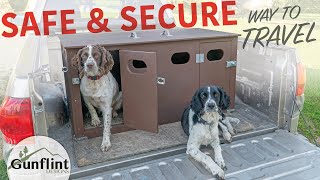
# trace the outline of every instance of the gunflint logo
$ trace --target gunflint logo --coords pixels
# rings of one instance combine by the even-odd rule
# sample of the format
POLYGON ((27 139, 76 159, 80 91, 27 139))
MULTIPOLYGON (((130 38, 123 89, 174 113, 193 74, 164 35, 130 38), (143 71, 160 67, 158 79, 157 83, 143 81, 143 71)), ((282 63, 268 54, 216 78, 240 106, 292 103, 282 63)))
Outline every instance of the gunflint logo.
POLYGON ((36 180, 40 179, 59 180, 67 180, 70 176, 71 166, 69 157, 66 151, 61 144, 54 140, 50 138, 42 136, 35 136, 26 139, 22 141, 17 145, 15 146, 10 154, 7 164, 7 167, 9 178, 14 180, 17 179, 29 179, 36 180))

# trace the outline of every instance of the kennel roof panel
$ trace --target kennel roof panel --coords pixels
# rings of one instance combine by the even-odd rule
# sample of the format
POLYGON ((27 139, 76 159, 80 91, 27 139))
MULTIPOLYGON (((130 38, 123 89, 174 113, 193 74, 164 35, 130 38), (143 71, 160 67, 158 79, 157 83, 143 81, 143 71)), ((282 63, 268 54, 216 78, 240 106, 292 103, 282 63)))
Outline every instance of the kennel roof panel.
POLYGON ((95 34, 91 33, 86 33, 70 35, 59 35, 60 40, 62 44, 65 48, 80 48, 85 46, 89 44, 93 45, 97 44, 107 46, 114 46, 136 44, 142 44, 162 42, 193 40, 205 39, 226 38, 235 37, 239 36, 238 34, 216 31, 203 29, 199 29, 195 28, 196 29, 173 29, 169 31, 172 36, 161 35, 164 30, 140 31, 136 31, 138 38, 134 38, 130 37, 131 32, 119 32, 99 33, 95 34))

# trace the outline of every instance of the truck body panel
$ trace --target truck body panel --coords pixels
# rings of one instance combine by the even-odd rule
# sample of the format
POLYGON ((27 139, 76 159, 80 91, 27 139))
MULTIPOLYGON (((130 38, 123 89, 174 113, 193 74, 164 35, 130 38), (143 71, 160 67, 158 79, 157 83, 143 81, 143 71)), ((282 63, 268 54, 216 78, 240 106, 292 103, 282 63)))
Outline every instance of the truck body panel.
MULTIPOLYGON (((304 95, 296 96, 295 92, 297 84, 297 65, 300 61, 296 54, 296 49, 283 46, 276 46, 249 48, 243 49, 240 44, 238 51, 238 59, 236 93, 237 95, 236 108, 228 114, 244 121, 248 121, 253 127, 248 131, 239 132, 233 139, 232 144, 222 144, 223 153, 227 166, 226 179, 320 179, 320 150, 301 136, 296 134, 300 111, 304 102, 304 95)), ((100 139, 77 139, 73 137, 70 123, 66 123, 69 118, 69 111, 67 107, 67 100, 63 62, 64 53, 59 38, 53 33, 59 33, 57 29, 52 31, 52 36, 44 37, 36 37, 29 35, 20 42, 24 44, 19 54, 18 64, 14 69, 7 88, 6 96, 17 98, 31 98, 31 106, 35 135, 45 135, 57 140, 65 147, 69 154, 73 165, 71 179, 209 179, 213 178, 202 166, 188 158, 185 153, 186 149, 185 142, 177 145, 109 160, 104 159, 79 167, 76 159, 80 157, 75 148, 80 148, 87 144, 89 148, 100 139)), ((39 5, 35 4, 34 8, 38 13, 37 22, 41 22, 41 11, 46 8, 51 10, 50 3, 43 1, 39 5)), ((4 159, 14 146, 4 141, 4 159)), ((88 19, 83 19, 77 14, 80 23, 79 32, 85 28, 84 23, 88 19)), ((204 147, 203 151, 212 155, 212 149, 204 147)), ((119 26, 119 21, 114 19, 109 22, 117 21, 113 23, 119 26)), ((86 41, 82 41, 78 46, 86 45, 86 41)), ((172 15, 168 15, 168 19, 173 19, 172 15)), ((63 8, 59 6, 53 9, 63 8)), ((102 37, 96 34, 96 38, 102 37)), ((238 43, 243 44, 242 39, 238 43)), ((97 151, 92 153, 102 153, 97 151)))

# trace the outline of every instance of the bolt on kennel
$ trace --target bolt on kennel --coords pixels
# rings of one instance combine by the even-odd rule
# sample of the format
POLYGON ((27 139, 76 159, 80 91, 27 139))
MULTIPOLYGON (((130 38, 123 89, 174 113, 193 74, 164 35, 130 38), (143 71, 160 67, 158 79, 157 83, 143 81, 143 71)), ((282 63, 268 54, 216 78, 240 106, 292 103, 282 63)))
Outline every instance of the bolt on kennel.
POLYGON ((68 68, 68 72, 65 73, 67 94, 69 107, 74 134, 76 138, 86 137, 90 138, 102 136, 102 127, 95 128, 90 125, 90 117, 87 116, 86 109, 81 100, 80 85, 80 81, 77 69, 71 65, 71 60, 78 50, 89 44, 93 45, 98 44, 109 50, 112 55, 115 62, 112 73, 118 82, 123 93, 123 113, 117 118, 112 120, 112 134, 116 133, 128 131, 136 129, 157 133, 159 124, 160 125, 178 122, 184 109, 190 102, 192 96, 199 87, 207 85, 217 85, 224 88, 231 98, 231 108, 233 108, 235 103, 235 92, 237 48, 237 43, 238 35, 236 34, 200 29, 174 29, 176 30, 164 31, 160 30, 136 32, 131 34, 127 32, 95 34, 62 35, 59 37, 64 51, 64 65, 68 68))

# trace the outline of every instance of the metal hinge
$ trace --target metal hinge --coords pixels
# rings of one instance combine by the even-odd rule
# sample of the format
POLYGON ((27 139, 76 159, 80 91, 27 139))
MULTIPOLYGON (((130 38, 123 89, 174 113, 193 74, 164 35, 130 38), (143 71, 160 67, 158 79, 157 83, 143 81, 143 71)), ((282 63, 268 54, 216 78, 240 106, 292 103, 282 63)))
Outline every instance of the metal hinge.
POLYGON ((204 63, 204 54, 196 54, 196 63, 204 63))
POLYGON ((43 109, 36 106, 34 106, 33 111, 34 109, 34 114, 38 114, 43 112, 43 109))
POLYGON ((174 36, 172 35, 171 35, 170 31, 167 29, 163 30, 163 32, 159 35, 164 36, 168 36, 166 37, 174 36))
POLYGON ((80 78, 72 78, 72 84, 75 85, 79 85, 80 83, 80 78))
POLYGON ((227 65, 226 66, 227 68, 236 67, 237 65, 237 61, 227 61, 227 65))
POLYGON ((137 34, 136 32, 131 32, 129 36, 131 38, 136 39, 140 38, 137 34))
POLYGON ((157 77, 157 84, 162 85, 166 84, 165 83, 165 78, 159 77, 157 77))

